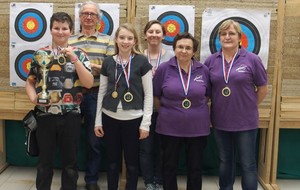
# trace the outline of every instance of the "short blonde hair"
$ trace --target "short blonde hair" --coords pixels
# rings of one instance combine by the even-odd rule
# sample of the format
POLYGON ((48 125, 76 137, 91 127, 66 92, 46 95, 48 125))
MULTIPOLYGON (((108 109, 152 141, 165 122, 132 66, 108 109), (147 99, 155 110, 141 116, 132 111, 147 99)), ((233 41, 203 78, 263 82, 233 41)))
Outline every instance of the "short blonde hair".
POLYGON ((241 27, 239 23, 231 19, 229 19, 224 21, 223 21, 220 26, 218 32, 220 38, 220 34, 225 30, 226 30, 232 25, 238 34, 240 40, 242 36, 242 31, 241 27))

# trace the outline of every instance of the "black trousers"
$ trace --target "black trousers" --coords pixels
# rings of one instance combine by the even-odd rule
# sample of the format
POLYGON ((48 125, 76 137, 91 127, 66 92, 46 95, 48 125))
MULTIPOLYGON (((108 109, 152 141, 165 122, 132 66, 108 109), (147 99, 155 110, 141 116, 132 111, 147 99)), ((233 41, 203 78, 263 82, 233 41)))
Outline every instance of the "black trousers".
POLYGON ((207 143, 207 136, 193 137, 177 137, 173 136, 161 135, 161 139, 163 156, 163 164, 162 168, 163 182, 163 186, 164 190, 178 190, 177 181, 177 173, 179 158, 181 144, 185 144, 185 151, 187 171, 187 185, 186 190, 201 190, 202 186, 202 171, 203 153, 207 143))
POLYGON ((60 151, 62 164, 61 190, 76 190, 77 186, 78 173, 76 160, 80 135, 81 117, 79 113, 71 112, 64 115, 53 115, 51 114, 38 116, 37 121, 38 126, 36 135, 39 149, 39 159, 37 169, 36 186, 37 190, 50 190, 52 181, 53 173, 53 164, 57 147, 60 151))
POLYGON ((121 169, 122 161, 122 152, 124 152, 124 156, 126 167, 126 190, 136 190, 137 186, 139 171, 139 128, 142 118, 135 119, 131 120, 117 120, 106 115, 107 114, 102 114, 102 118, 104 134, 104 141, 107 148, 107 163, 108 161, 107 176, 108 190, 117 190, 119 182, 119 174, 121 169))

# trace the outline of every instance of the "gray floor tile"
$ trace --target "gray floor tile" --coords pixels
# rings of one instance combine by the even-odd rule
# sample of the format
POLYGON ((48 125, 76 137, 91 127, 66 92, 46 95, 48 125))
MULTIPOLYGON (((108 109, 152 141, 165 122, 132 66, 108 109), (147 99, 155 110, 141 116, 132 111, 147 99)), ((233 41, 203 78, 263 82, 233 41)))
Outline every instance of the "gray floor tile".
MULTIPOLYGON (((0 190, 35 190, 35 183, 36 169, 33 167, 21 167, 9 166, 5 171, 0 174, 0 190)), ((281 190, 296 190, 300 189, 300 180, 283 180, 281 179, 276 181, 281 190)), ((203 186, 202 190, 218 190, 218 176, 203 176, 203 186)), ((61 170, 54 170, 54 174, 52 186, 52 190, 60 190, 60 180, 61 170)), ((186 190, 186 176, 178 176, 177 178, 179 190, 186 190)), ((100 173, 100 179, 98 183, 102 190, 107 189, 106 178, 106 173, 100 173)), ((78 182, 78 190, 85 190, 84 172, 80 172, 78 182)), ((240 177, 237 177, 234 187, 234 190, 241 190, 241 186, 240 177)), ((139 178, 138 186, 138 190, 143 190, 145 189, 142 178, 139 178)), ((263 190, 260 184, 258 190, 263 190)))

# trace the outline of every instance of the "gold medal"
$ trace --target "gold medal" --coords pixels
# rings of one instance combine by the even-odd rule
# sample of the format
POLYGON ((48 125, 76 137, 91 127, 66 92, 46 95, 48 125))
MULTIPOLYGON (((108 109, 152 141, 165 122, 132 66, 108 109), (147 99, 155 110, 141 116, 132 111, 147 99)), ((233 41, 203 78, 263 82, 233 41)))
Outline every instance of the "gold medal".
POLYGON ((222 94, 225 98, 226 97, 230 96, 231 92, 230 88, 227 86, 223 88, 222 90, 222 94))
POLYGON ((182 107, 186 109, 189 109, 191 106, 191 101, 189 99, 185 98, 182 102, 182 107))
POLYGON ((66 59, 64 55, 62 54, 61 53, 58 57, 58 63, 61 65, 65 65, 66 63, 66 59))
POLYGON ((112 95, 113 98, 117 98, 118 96, 118 92, 117 91, 113 91, 111 95, 112 95))
POLYGON ((130 102, 133 100, 133 95, 129 92, 128 92, 124 94, 124 100, 129 103, 130 102))

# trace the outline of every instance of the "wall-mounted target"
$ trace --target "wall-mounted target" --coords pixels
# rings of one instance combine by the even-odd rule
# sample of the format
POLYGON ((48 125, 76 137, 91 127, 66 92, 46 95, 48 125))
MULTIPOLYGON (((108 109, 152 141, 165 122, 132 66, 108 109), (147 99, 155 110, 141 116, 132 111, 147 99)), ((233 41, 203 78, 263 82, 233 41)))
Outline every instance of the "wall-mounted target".
POLYGON ((112 18, 106 11, 101 10, 102 14, 101 20, 99 25, 97 27, 99 28, 97 28, 99 32, 104 34, 111 35, 113 31, 114 27, 113 19, 112 18))
POLYGON ((175 11, 167 11, 160 15, 157 19, 158 20, 163 24, 166 30, 166 35, 163 41, 162 42, 167 45, 172 45, 174 38, 178 33, 187 32, 189 31, 189 28, 188 23, 186 19, 182 14, 175 11))
POLYGON ((30 68, 32 58, 33 58, 34 51, 32 50, 28 50, 21 52, 17 57, 15 61, 15 70, 19 78, 20 78, 25 81, 26 81, 30 68))
POLYGON ((229 17, 219 22, 214 28, 211 33, 209 42, 210 52, 214 53, 221 49, 221 44, 219 40, 218 30, 223 21, 228 20, 226 19, 231 19, 237 22, 239 22, 242 29, 242 33, 241 44, 247 50, 256 54, 259 54, 261 46, 261 38, 258 30, 254 24, 248 20, 244 18, 238 17, 229 17))
POLYGON ((15 20, 15 29, 18 36, 22 39, 26 41, 31 42, 36 41, 43 37, 44 34, 47 28, 47 22, 43 14, 39 11, 35 9, 26 9, 21 12, 18 15, 15 20))

